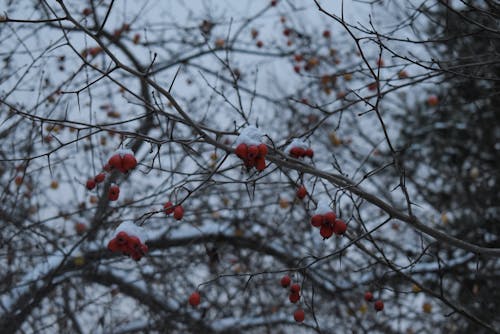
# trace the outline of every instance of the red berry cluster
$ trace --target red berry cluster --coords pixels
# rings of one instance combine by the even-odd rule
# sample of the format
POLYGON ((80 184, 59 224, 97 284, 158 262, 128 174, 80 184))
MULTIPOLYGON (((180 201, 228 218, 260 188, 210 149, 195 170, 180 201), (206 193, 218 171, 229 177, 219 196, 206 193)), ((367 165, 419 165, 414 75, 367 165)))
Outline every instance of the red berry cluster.
POLYGON ((169 201, 164 204, 164 213, 167 215, 173 214, 174 219, 179 220, 180 220, 183 218, 184 212, 182 205, 178 204, 180 205, 174 206, 173 203, 170 201, 169 201))
POLYGON ((130 236, 124 231, 120 231, 116 236, 116 237, 109 241, 108 245, 108 249, 113 252, 121 252, 125 255, 130 257, 136 261, 139 261, 148 251, 147 245, 143 244, 139 238, 135 236, 130 236))
POLYGON ((296 283, 290 286, 290 290, 289 299, 291 303, 297 303, 300 299, 300 285, 296 283))
POLYGON ((320 233, 323 238, 326 239, 330 238, 334 233, 337 235, 341 235, 345 233, 347 229, 346 223, 342 220, 336 218, 335 212, 328 212, 324 214, 317 214, 312 216, 311 220, 311 224, 315 227, 320 228, 320 233))
POLYGON ((249 145, 242 143, 237 146, 235 150, 235 154, 243 161, 246 167, 250 169, 250 168, 255 167, 259 172, 264 170, 266 166, 265 157, 268 153, 268 149, 266 145, 262 143, 258 145, 249 145))
POLYGON ((199 292, 195 291, 190 296, 188 300, 189 304, 193 307, 195 307, 199 305, 201 301, 201 297, 199 292))
POLYGON ((289 155, 295 158, 301 158, 306 157, 313 158, 314 154, 314 151, 310 148, 305 149, 301 147, 295 146, 297 147, 292 147, 289 152, 289 155))
MULTIPOLYGON (((384 308, 384 304, 381 300, 377 300, 374 304, 374 309, 378 312, 383 310, 384 308)), ((364 296, 365 301, 369 302, 373 301, 374 297, 372 293, 373 292, 367 291, 364 296)))
POLYGON ((103 166, 106 171, 118 170, 124 174, 133 169, 137 166, 137 161, 133 154, 129 153, 122 154, 120 153, 116 153, 109 159, 107 165, 103 166))
MULTIPOLYGON (((296 283, 295 284, 291 284, 291 278, 287 275, 286 275, 281 278, 280 283, 283 288, 287 288, 290 287, 289 292, 290 290, 289 297, 289 301, 294 304, 298 302, 300 299, 300 285, 296 283)), ((304 311, 300 308, 294 312, 294 319, 298 322, 302 322, 304 319, 305 315, 304 311)))
POLYGON ((93 178, 87 180, 86 184, 86 188, 89 190, 91 190, 95 188, 96 184, 101 183, 105 180, 105 173, 100 173, 93 178))
MULTIPOLYGON (((124 173, 126 173, 133 169, 137 166, 137 161, 131 150, 124 153, 116 153, 109 159, 107 164, 103 166, 103 172, 88 180, 87 179, 86 186, 87 190, 93 190, 98 183, 102 183, 105 179, 106 175, 104 172, 110 172, 114 170, 124 173)), ((111 201, 116 201, 119 197, 120 189, 118 185, 112 184, 108 191, 108 199, 111 201)))

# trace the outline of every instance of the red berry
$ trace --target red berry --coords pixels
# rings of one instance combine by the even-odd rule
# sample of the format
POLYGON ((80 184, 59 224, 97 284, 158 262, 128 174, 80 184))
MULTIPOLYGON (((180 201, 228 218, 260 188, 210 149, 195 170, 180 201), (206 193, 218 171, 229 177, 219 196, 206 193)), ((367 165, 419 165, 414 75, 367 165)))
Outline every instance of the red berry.
POLYGON ((109 159, 108 164, 113 168, 120 170, 122 170, 122 159, 120 155, 119 154, 115 154, 109 159))
POLYGON ((368 89, 371 91, 375 91, 377 88, 377 82, 372 82, 374 83, 371 83, 368 85, 368 89))
POLYGON ((105 174, 103 173, 99 173, 99 174, 95 176, 94 180, 96 183, 100 183, 104 181, 105 177, 105 174))
POLYGON ((97 183, 93 180, 95 179, 90 179, 88 180, 87 180, 86 184, 86 188, 89 190, 91 190, 95 188, 96 184, 97 183))
POLYGON ((346 223, 342 220, 339 219, 335 221, 335 224, 333 228, 334 229, 334 233, 338 235, 341 235, 345 233, 347 229, 347 227, 346 223))
POLYGON ((174 212, 174 208, 175 210, 173 203, 170 201, 169 201, 164 204, 164 211, 166 215, 169 215, 174 212))
POLYGON ((89 48, 88 52, 91 56, 95 56, 99 54, 101 51, 102 53, 102 48, 100 47, 91 47, 93 48, 89 48))
POLYGON ((116 239, 118 245, 120 245, 120 246, 128 244, 129 236, 125 231, 120 231, 117 235, 115 239, 116 239))
POLYGON ((250 160, 252 160, 256 159, 259 154, 259 150, 258 146, 254 145, 252 145, 248 147, 248 154, 247 158, 250 160))
POLYGON ((139 238, 135 236, 130 236, 128 242, 128 246, 131 251, 140 251, 141 242, 139 238))
POLYGON ((300 73, 301 67, 299 65, 295 65, 293 68, 294 72, 299 73, 300 73))
POLYGON ((377 300, 374 304, 374 309, 378 312, 383 310, 384 308, 384 304, 381 300, 377 300))
POLYGON ((290 151, 290 155, 293 157, 298 158, 303 157, 305 154, 305 150, 303 148, 297 147, 293 147, 290 151))
POLYGON ((15 183, 18 187, 19 186, 21 185, 23 181, 23 177, 21 176, 16 176, 15 179, 15 183))
POLYGON ((301 148, 298 148, 297 152, 299 157, 304 157, 305 155, 305 149, 301 148))
POLYGON ((366 291, 364 297, 365 301, 370 302, 373 300, 373 295, 372 293, 368 291, 367 293, 366 291))
POLYGON ((266 166, 265 159, 263 156, 259 156, 255 161, 255 165, 256 169, 260 172, 264 170, 266 166))
POLYGON ((294 59, 296 62, 300 62, 303 61, 303 56, 300 54, 296 54, 295 56, 294 54, 294 59))
POLYGON ((305 312, 301 309, 297 309, 294 313, 294 320, 297 322, 303 322, 305 318, 305 312))
POLYGON ((110 240, 107 246, 108 249, 113 252, 117 252, 119 249, 119 247, 118 242, 116 238, 112 238, 114 239, 110 240))
POLYGON ((134 169, 137 165, 137 161, 135 157, 131 154, 125 154, 122 159, 122 168, 126 171, 128 171, 134 169))
POLYGON ((276 6, 277 4, 277 0, 272 0, 271 2, 271 6, 276 6))
POLYGON ((288 36, 291 34, 291 30, 287 28, 286 27, 283 31, 283 35, 288 36))
POLYGON ((292 293, 299 293, 300 291, 300 285, 296 283, 292 285, 291 284, 290 291, 292 293))
POLYGON ((328 239, 329 238, 333 235, 334 231, 333 227, 330 225, 323 224, 320 229, 320 234, 324 239, 328 239))
POLYGON ((120 190, 118 186, 116 185, 111 185, 108 192, 108 199, 111 201, 116 201, 119 197, 120 190))
POLYGON ((296 196, 300 199, 301 199, 305 198, 307 194, 307 189, 306 191, 305 185, 304 187, 303 185, 299 187, 296 193, 296 196))
POLYGON ((292 147, 289 152, 289 153, 291 156, 296 158, 300 156, 299 155, 297 151, 300 148, 296 147, 292 147))
POLYGON ((430 95, 427 100, 427 104, 430 106, 437 106, 439 103, 439 98, 435 95, 430 95))
POLYGON ((289 299, 291 303, 296 303, 298 302, 300 298, 300 294, 297 292, 292 292, 291 294, 290 292, 289 299))
POLYGON ((260 40, 256 42, 256 46, 259 48, 262 48, 263 46, 263 42, 260 40))
POLYGON ((199 305, 201 300, 201 296, 200 296, 199 292, 194 292, 190 295, 189 300, 189 304, 194 307, 198 306, 199 305))
POLYGON ((325 223, 329 224, 330 225, 333 227, 335 223, 336 219, 336 216, 334 212, 327 212, 327 213, 323 215, 325 223))
POLYGON ((258 145, 259 155, 261 157, 265 157, 267 155, 268 151, 268 149, 266 145, 262 143, 258 145))
POLYGON ((327 30, 323 31, 323 34, 322 34, 324 38, 330 38, 331 35, 329 30, 327 30))
POLYGON ((84 234, 87 228, 87 225, 83 223, 80 222, 75 224, 75 229, 77 234, 80 235, 84 234))
POLYGON ((310 158, 313 158, 314 154, 314 152, 311 148, 308 148, 307 150, 306 148, 305 155, 306 156, 310 158))
POLYGON ((173 212, 173 216, 176 220, 180 220, 182 219, 184 214, 184 210, 182 206, 183 205, 179 205, 177 206, 176 206, 173 212))
POLYGON ((251 31, 251 35, 254 40, 259 34, 259 31, 255 29, 252 29, 251 31))
POLYGON ((103 170, 107 172, 110 172, 112 168, 112 166, 108 163, 107 163, 103 166, 103 170))
POLYGON ((133 42, 134 44, 138 44, 140 40, 141 35, 138 33, 136 33, 133 38, 133 42))
POLYGON ((248 148, 246 144, 242 143, 240 144, 239 144, 235 150, 235 154, 241 159, 247 159, 248 152, 248 148))
POLYGON ((313 225, 315 227, 320 227, 323 223, 323 215, 321 215, 317 214, 317 215, 312 216, 311 221, 311 225, 313 225))
POLYGON ((143 254, 140 254, 142 253, 136 251, 132 251, 130 254, 130 256, 131 256, 133 260, 138 261, 142 258, 143 254))
POLYGON ((280 282, 282 287, 285 288, 289 286, 291 282, 290 276, 286 275, 282 277, 280 282))
POLYGON ((254 159, 245 159, 244 163, 247 168, 251 168, 255 166, 256 164, 256 160, 254 159))

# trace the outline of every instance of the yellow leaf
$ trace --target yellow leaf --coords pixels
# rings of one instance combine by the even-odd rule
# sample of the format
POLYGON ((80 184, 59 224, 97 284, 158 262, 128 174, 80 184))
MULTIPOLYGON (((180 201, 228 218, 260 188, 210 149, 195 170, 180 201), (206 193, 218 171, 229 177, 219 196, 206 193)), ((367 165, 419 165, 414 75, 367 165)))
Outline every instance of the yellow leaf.
POLYGON ((432 305, 429 303, 427 302, 423 304, 422 307, 423 312, 427 313, 431 313, 432 311, 432 305))
POLYGON ((449 220, 448 216, 446 212, 443 212, 441 215, 441 221, 445 224, 446 224, 450 221, 449 220))
POLYGON ((290 204, 288 200, 284 198, 280 198, 279 200, 279 204, 280 208, 284 209, 288 208, 290 204))
POLYGON ((82 256, 76 256, 73 260, 74 264, 77 266, 83 266, 85 263, 85 258, 82 256))
POLYGON ((331 131, 328 136, 330 141, 332 145, 336 146, 340 146, 342 143, 341 139, 337 136, 335 131, 331 131))

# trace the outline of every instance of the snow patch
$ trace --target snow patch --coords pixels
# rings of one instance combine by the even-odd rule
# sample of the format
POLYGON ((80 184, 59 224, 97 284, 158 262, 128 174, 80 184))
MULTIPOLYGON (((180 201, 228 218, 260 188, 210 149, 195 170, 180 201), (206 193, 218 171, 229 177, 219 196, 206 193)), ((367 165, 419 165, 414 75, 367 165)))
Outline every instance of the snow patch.
POLYGON ((108 160, 113 156, 119 154, 122 158, 127 154, 131 154, 129 155, 135 156, 133 151, 130 149, 117 149, 110 155, 108 160))
POLYGON ((263 134, 260 129, 259 129, 254 126, 250 125, 243 129, 240 133, 235 142, 236 147, 237 146, 242 143, 244 143, 248 145, 258 145, 262 143, 262 138, 263 134))
POLYGON ((301 148, 305 150, 309 148, 309 145, 304 141, 300 139, 296 138, 294 138, 290 144, 285 148, 285 153, 289 155, 292 148, 297 147, 301 148))
MULTIPOLYGON (((135 236, 139 238, 142 243, 145 243, 148 239, 148 234, 146 230, 142 227, 136 225, 132 222, 130 221, 126 221, 119 225, 115 230, 112 236, 113 239, 119 232, 125 232, 130 236, 135 236)), ((106 245, 109 241, 109 239, 106 243, 106 245)))

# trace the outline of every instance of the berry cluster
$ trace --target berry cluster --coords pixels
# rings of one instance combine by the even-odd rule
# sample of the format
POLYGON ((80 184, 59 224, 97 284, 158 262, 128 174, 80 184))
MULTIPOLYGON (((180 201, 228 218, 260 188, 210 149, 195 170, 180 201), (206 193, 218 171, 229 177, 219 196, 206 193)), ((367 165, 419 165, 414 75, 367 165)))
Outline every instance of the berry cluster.
POLYGON ((260 172, 266 168, 266 163, 265 158, 268 152, 267 146, 260 141, 263 135, 261 131, 257 128, 253 126, 248 126, 242 130, 235 143, 236 145, 235 153, 244 163, 248 170, 254 167, 260 172))
MULTIPOLYGON (((384 308, 384 304, 381 300, 377 300, 374 304, 374 309, 378 312, 383 310, 384 308)), ((372 293, 373 292, 367 291, 364 296, 365 301, 369 302, 373 301, 374 297, 372 293)))
POLYGON ((100 173, 93 178, 87 180, 86 184, 86 188, 89 190, 91 190, 95 188, 96 184, 102 183, 105 179, 105 173, 100 173))
POLYGON ((148 251, 148 247, 142 243, 139 237, 130 235, 124 231, 120 231, 115 238, 111 239, 108 244, 108 249, 113 252, 119 252, 130 257, 136 261, 139 261, 148 251))
POLYGON ((314 154, 314 151, 310 148, 305 149, 300 147, 292 147, 289 152, 289 155, 295 158, 301 158, 306 157, 313 158, 314 154))
POLYGON ((296 283, 290 286, 290 290, 289 299, 291 303, 297 303, 300 299, 300 285, 296 283))
POLYGON ((170 201, 169 201, 164 204, 164 210, 163 210, 166 215, 169 215, 173 213, 173 215, 174 219, 179 220, 180 220, 183 218, 184 212, 182 205, 178 204, 180 205, 174 206, 173 203, 170 201))
MULTIPOLYGON (((291 284, 291 278, 287 275, 286 275, 281 278, 280 283, 283 288, 287 288, 290 287, 289 290, 289 301, 294 304, 298 302, 300 299, 300 290, 301 288, 299 284, 295 283, 296 284, 291 284)), ((294 318, 297 322, 301 322, 304 321, 305 315, 304 311, 300 308, 298 308, 294 313, 294 318)))
MULTIPOLYGON (((130 150, 118 150, 109 158, 108 163, 103 166, 104 172, 100 173, 93 178, 87 180, 86 185, 87 190, 93 190, 96 186, 96 184, 102 183, 105 179, 106 175, 105 172, 111 172, 115 170, 125 174, 137 166, 137 161, 132 151, 130 150)), ((116 201, 119 197, 120 189, 118 185, 112 184, 108 190, 108 199, 111 201, 116 201)))
POLYGON ((137 161, 135 157, 132 152, 133 151, 127 150, 120 150, 110 157, 107 164, 104 166, 104 170, 108 171, 117 170, 124 174, 133 169, 137 166, 137 161))
POLYGON ((339 236, 345 233, 347 229, 346 223, 342 219, 337 219, 334 212, 331 211, 324 214, 316 214, 312 216, 311 220, 311 224, 315 227, 320 228, 320 235, 325 239, 330 238, 334 233, 339 236))
POLYGON ((309 146, 306 142, 296 138, 292 140, 292 142, 285 148, 285 152, 289 155, 294 158, 301 158, 308 157, 312 159, 314 155, 314 151, 309 146))
POLYGON ((235 154, 243 161, 246 167, 250 169, 250 168, 255 167, 259 172, 264 170, 266 166, 265 157, 268 152, 267 146, 265 144, 253 145, 249 145, 242 143, 237 146, 235 150, 235 154))

